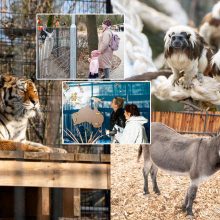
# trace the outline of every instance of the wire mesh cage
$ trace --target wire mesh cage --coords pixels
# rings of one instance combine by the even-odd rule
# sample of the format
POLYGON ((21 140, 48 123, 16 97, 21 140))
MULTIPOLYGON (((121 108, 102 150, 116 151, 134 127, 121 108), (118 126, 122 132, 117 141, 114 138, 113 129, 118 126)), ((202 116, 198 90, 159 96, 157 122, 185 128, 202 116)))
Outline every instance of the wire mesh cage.
POLYGON ((54 36, 52 40, 51 39, 53 45, 52 45, 50 53, 48 55, 48 48, 44 47, 45 44, 41 43, 38 43, 37 50, 38 48, 38 78, 51 79, 68 79, 70 74, 70 29, 68 28, 57 28, 50 31, 54 34, 54 36))
POLYGON ((62 8, 61 9, 65 11, 63 12, 74 13, 102 13, 111 12, 111 10, 110 1, 102 0, 66 0, 62 6, 62 8))
POLYGON ((110 190, 100 190, 96 192, 98 193, 94 193, 94 191, 88 190, 84 190, 81 194, 82 197, 81 202, 81 209, 83 213, 81 217, 84 218, 96 219, 103 220, 110 219, 110 209, 109 211, 110 203, 110 190), (95 206, 93 201, 96 201, 95 206))
MULTIPOLYGON (((35 28, 36 20, 36 13, 59 12, 64 12, 71 4, 72 8, 72 12, 77 12, 77 5, 83 6, 80 12, 83 13, 85 8, 89 9, 91 4, 95 3, 96 7, 93 9, 95 13, 99 13, 101 7, 104 13, 106 10, 106 1, 62 1, 51 0, 43 1, 33 1, 27 0, 23 1, 19 0, 4 0, 0 2, 0 74, 10 73, 17 76, 25 76, 32 79, 37 84, 42 108, 42 111, 48 115, 47 119, 44 118, 32 121, 31 126, 32 130, 27 132, 30 137, 30 138, 41 142, 45 139, 45 135, 49 135, 47 127, 53 127, 54 129, 53 139, 47 138, 47 145, 53 145, 60 144, 60 128, 57 128, 58 122, 61 118, 60 110, 61 96, 61 82, 57 81, 58 82, 40 82, 35 80, 36 68, 36 45, 35 40, 36 32, 35 28), (57 119, 53 120, 48 116, 57 114, 57 119), (37 132, 37 127, 40 132, 33 137, 33 134, 37 132), (52 125, 47 124, 50 121, 52 125), (56 103, 53 102, 55 98, 56 103)), ((63 51, 57 49, 62 42, 63 35, 67 35, 69 34, 67 30, 64 30, 56 32, 55 45, 58 44, 52 53, 55 60, 57 55, 63 51)), ((65 70, 69 65, 67 60, 62 68, 65 70)), ((68 39, 65 42, 64 48, 68 43, 68 39)), ((68 50, 63 53, 68 53, 68 50)))
MULTIPOLYGON (((75 44, 75 36, 72 36, 71 32, 73 16, 69 14, 54 14, 37 14, 37 24, 36 22, 37 28, 36 33, 37 45, 36 50, 37 48, 37 75, 38 79, 70 79, 70 59, 74 64, 74 57, 70 57, 71 53, 70 52, 70 47, 75 44)), ((74 53, 74 46, 71 50, 73 51, 72 54, 74 53)))
MULTIPOLYGON (((24 76, 34 81, 37 86, 40 99, 42 113, 42 117, 38 117, 30 120, 29 127, 27 131, 27 139, 50 146, 61 147, 61 92, 61 81, 37 81, 35 77, 36 75, 36 45, 35 41, 36 35, 36 31, 35 27, 36 21, 36 13, 76 13, 74 12, 83 13, 106 13, 107 2, 102 0, 80 1, 39 0, 2 0, 0 3, 0 74, 10 73, 15 76, 24 76)), ((61 205, 56 203, 62 195, 61 190, 53 190, 51 195, 53 199, 52 207, 53 213, 52 219, 56 219, 60 216, 59 209, 61 205)), ((77 152, 90 153, 109 153, 108 148, 106 151, 106 146, 96 146, 89 148, 81 148, 73 149, 72 151, 77 150, 77 152)), ((58 49, 60 44, 67 45, 68 41, 62 42, 63 35, 69 33, 60 33, 63 31, 59 31, 56 34, 60 40, 54 39, 58 49)), ((81 214, 86 213, 87 217, 91 213, 95 213, 95 205, 93 210, 90 204, 90 211, 85 208, 88 204, 82 202, 82 206, 81 214)), ((110 211, 108 206, 107 210, 102 211, 109 214, 103 214, 103 219, 109 219, 110 211)), ((99 190, 93 191, 93 190, 88 193, 95 195, 101 193, 103 196, 103 192, 99 190)), ((57 54, 64 52, 57 49, 53 51, 53 55, 56 59, 57 54)), ((82 201, 87 197, 87 192, 82 190, 82 201)), ((104 197, 108 200, 109 201, 111 197, 104 197)), ((107 207, 106 202, 103 206, 107 207)), ((93 204, 97 203, 93 200, 93 204)))

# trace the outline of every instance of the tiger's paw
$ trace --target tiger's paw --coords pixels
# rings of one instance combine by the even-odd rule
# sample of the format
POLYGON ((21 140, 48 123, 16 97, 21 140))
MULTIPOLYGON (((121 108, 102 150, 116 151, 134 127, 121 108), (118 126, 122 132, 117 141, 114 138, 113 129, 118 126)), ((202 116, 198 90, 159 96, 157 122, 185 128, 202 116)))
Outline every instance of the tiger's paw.
POLYGON ((52 148, 45 146, 38 146, 40 147, 36 147, 38 152, 44 152, 49 153, 53 153, 53 152, 52 148))
POLYGON ((52 152, 55 153, 67 153, 67 151, 65 149, 61 148, 52 148, 52 152))

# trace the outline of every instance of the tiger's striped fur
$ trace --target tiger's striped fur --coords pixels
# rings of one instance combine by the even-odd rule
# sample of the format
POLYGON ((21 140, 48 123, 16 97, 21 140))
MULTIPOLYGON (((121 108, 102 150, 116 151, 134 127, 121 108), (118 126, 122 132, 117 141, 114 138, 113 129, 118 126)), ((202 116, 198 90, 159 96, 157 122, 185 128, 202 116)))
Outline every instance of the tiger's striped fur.
POLYGON ((66 151, 62 149, 56 148, 52 148, 42 145, 38 143, 32 142, 26 140, 26 132, 28 124, 29 119, 36 116, 36 113, 40 112, 40 108, 39 99, 36 87, 34 83, 30 80, 22 78, 18 78, 13 76, 8 75, 0 76, 0 150, 13 150, 32 151, 55 152, 60 152, 65 153, 66 151))

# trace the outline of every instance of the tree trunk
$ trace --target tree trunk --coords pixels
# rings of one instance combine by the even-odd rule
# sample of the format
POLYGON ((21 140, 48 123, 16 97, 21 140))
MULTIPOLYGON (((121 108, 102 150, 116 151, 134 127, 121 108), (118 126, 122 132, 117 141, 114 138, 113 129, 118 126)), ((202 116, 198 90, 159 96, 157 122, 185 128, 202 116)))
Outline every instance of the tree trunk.
POLYGON ((62 83, 59 81, 53 81, 50 86, 49 84, 50 89, 51 90, 47 91, 49 96, 48 95, 47 104, 47 112, 45 121, 46 123, 45 125, 44 144, 54 146, 57 144, 60 144, 61 136, 60 131, 61 111, 61 101, 62 97, 61 93, 62 87, 62 83))
POLYGON ((96 15, 88 15, 90 16, 86 16, 87 35, 89 51, 89 55, 90 54, 92 50, 97 50, 98 48, 98 36, 96 22, 96 15))

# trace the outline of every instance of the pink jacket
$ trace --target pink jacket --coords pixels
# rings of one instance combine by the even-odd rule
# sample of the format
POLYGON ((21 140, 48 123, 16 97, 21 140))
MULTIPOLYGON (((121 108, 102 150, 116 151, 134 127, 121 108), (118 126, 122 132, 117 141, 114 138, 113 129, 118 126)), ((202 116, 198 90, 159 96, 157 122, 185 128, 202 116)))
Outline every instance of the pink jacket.
POLYGON ((91 74, 93 74, 98 73, 99 67, 99 62, 98 57, 92 57, 90 61, 90 64, 89 69, 91 74))

